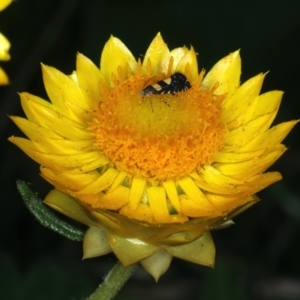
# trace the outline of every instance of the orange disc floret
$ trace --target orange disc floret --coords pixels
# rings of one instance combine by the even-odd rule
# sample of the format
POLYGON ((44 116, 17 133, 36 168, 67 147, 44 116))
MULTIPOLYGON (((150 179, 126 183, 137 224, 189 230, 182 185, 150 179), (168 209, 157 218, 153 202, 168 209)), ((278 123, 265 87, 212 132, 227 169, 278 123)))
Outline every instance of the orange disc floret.
POLYGON ((208 90, 201 88, 201 80, 204 73, 200 73, 198 81, 189 90, 175 94, 154 94, 143 96, 140 91, 150 82, 161 81, 161 75, 156 78, 137 75, 133 75, 122 81, 115 80, 112 88, 103 88, 101 103, 94 109, 94 118, 90 125, 90 130, 93 132, 97 147, 105 154, 118 169, 135 175, 158 180, 177 179, 195 170, 199 169, 202 165, 211 163, 215 155, 222 145, 226 134, 226 128, 222 121, 222 113, 221 104, 223 97, 213 95, 215 88, 208 90))

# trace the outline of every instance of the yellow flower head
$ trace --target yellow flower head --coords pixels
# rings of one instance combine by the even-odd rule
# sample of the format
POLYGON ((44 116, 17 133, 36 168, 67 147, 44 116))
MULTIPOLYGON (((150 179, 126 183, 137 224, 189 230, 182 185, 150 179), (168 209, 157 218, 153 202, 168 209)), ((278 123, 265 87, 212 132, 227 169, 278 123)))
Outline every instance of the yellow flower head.
POLYGON ((173 256, 204 265, 213 265, 216 252, 208 230, 226 225, 231 218, 257 201, 256 193, 282 178, 278 172, 262 173, 283 154, 286 148, 281 142, 297 121, 290 121, 270 128, 279 108, 282 92, 274 91, 259 95, 264 77, 261 73, 240 86, 241 61, 238 51, 230 54, 218 62, 205 76, 203 71, 199 74, 195 50, 184 47, 169 50, 159 33, 151 43, 142 61, 136 60, 124 44, 114 36, 109 39, 103 50, 99 69, 87 58, 81 54, 77 54, 76 71, 70 77, 51 67, 42 66, 45 87, 51 102, 27 93, 21 93, 21 102, 28 119, 17 117, 11 118, 29 139, 11 137, 10 140, 41 165, 41 175, 56 187, 45 199, 45 203, 76 220, 89 226, 84 242, 84 258, 106 254, 113 251, 125 266, 139 261, 157 280, 167 269, 173 256))
MULTIPOLYGON (((10 56, 8 52, 10 48, 10 43, 4 35, 0 33, 0 60, 6 61, 10 59, 10 56)), ((8 76, 2 68, 0 68, 0 85, 7 85, 9 82, 8 76)), ((12 0, 0 0, 0 11, 1 11, 6 8, 10 3, 11 5, 12 0)))

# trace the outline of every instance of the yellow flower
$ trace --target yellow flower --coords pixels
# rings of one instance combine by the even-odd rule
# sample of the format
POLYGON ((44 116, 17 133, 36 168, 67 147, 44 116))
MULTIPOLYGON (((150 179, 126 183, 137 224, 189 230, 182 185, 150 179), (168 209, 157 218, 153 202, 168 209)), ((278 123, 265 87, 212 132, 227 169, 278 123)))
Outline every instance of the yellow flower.
POLYGON ((167 269, 173 256, 204 265, 213 266, 215 250, 209 230, 230 224, 230 219, 256 202, 255 193, 281 179, 279 172, 262 173, 285 152, 286 148, 281 142, 297 121, 291 121, 269 128, 277 113, 282 95, 281 91, 273 91, 259 95, 265 74, 259 74, 240 86, 241 61, 238 51, 230 54, 218 62, 204 78, 204 71, 199 74, 195 50, 184 47, 169 50, 159 33, 151 43, 142 61, 137 61, 123 43, 113 36, 109 39, 102 51, 100 70, 87 58, 81 54, 77 54, 76 71, 70 77, 51 67, 42 65, 44 83, 51 103, 29 93, 21 93, 21 102, 28 119, 17 117, 11 118, 29 139, 11 137, 10 140, 41 165, 41 175, 56 187, 45 198, 45 203, 68 216, 89 226, 84 242, 84 258, 97 256, 113 252, 125 266, 139 261, 157 280, 167 269), (165 88, 167 92, 172 88, 180 90, 173 93, 162 93, 165 88))
POLYGON ((11 4, 12 0, 0 0, 0 11, 4 10, 7 6, 11 4))
MULTIPOLYGON (((9 60, 10 58, 10 56, 8 52, 10 48, 10 44, 6 37, 0 33, 0 60, 5 61, 9 60)), ((10 82, 9 81, 8 77, 2 68, 0 68, 0 85, 6 85, 10 82)), ((13 0, 0 0, 0 11, 1 11, 7 7, 12 1, 13 0)))

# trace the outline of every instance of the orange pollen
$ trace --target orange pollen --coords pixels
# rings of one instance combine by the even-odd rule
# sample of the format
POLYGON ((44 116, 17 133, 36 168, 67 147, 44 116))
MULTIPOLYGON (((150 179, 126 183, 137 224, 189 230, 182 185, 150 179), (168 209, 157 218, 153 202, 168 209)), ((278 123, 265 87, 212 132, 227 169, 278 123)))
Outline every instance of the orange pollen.
POLYGON ((212 164, 215 155, 221 147, 224 141, 226 133, 226 128, 222 121, 222 112, 221 105, 223 97, 213 95, 215 88, 206 91, 200 84, 204 73, 200 73, 199 78, 188 90, 174 95, 168 94, 142 96, 141 92, 145 87, 168 77, 167 75, 151 76, 143 76, 139 72, 123 80, 113 79, 113 87, 102 87, 101 101, 94 111, 94 117, 89 128, 94 135, 96 147, 111 160, 117 169, 139 177, 155 179, 161 181, 180 178, 198 169, 205 164, 212 164))

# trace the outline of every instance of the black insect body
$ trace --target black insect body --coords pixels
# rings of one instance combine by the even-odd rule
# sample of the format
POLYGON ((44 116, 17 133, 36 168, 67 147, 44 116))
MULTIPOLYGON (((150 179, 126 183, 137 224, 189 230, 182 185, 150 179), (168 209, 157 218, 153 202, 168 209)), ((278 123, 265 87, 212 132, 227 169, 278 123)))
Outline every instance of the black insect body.
POLYGON ((174 94, 188 90, 191 86, 190 82, 187 80, 186 76, 181 73, 177 72, 178 73, 174 73, 171 77, 157 82, 152 85, 147 86, 146 88, 141 91, 141 93, 143 96, 151 94, 174 94))

